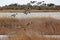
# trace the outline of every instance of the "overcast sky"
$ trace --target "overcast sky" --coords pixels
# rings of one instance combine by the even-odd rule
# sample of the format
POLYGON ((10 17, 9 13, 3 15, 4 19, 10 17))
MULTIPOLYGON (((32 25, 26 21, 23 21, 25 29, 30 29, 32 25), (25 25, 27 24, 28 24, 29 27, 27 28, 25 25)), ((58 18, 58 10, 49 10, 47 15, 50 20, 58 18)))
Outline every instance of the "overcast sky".
POLYGON ((31 1, 45 1, 47 3, 53 3, 57 5, 60 5, 60 0, 0 0, 0 6, 8 5, 12 3, 24 4, 25 4, 31 1))

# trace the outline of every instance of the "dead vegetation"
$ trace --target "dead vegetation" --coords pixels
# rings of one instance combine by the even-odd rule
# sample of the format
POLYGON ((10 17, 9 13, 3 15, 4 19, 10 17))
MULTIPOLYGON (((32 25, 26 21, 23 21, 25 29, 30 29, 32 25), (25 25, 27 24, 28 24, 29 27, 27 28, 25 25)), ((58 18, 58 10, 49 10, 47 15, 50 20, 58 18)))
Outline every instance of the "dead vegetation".
POLYGON ((59 37, 58 39, 56 38, 41 38, 44 36, 40 37, 40 35, 60 35, 60 19, 51 18, 47 17, 49 18, 30 18, 24 19, 10 18, 0 18, 0 34, 6 35, 4 34, 11 35, 15 35, 13 37, 11 36, 7 39, 11 40, 59 40, 59 37), (29 24, 29 25, 26 24, 30 23, 29 24))
POLYGON ((27 18, 27 19, 17 19, 17 18, 0 18, 0 34, 8 34, 8 33, 15 31, 19 33, 20 31, 24 31, 24 30, 27 31, 28 30, 28 31, 33 31, 33 32, 36 32, 40 34, 49 34, 49 35, 52 35, 55 34, 55 35, 60 34, 60 19, 54 19, 54 18, 27 18), (26 25, 29 24, 29 25, 26 25), (19 31, 19 32, 18 31, 19 31))

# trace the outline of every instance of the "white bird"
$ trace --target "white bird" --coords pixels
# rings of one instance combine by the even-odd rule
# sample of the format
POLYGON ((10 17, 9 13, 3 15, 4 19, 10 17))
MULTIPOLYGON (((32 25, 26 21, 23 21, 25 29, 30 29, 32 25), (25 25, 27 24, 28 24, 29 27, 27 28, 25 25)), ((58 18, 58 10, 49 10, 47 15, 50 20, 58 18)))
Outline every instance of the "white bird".
POLYGON ((10 16, 16 17, 17 13, 13 14, 10 16))

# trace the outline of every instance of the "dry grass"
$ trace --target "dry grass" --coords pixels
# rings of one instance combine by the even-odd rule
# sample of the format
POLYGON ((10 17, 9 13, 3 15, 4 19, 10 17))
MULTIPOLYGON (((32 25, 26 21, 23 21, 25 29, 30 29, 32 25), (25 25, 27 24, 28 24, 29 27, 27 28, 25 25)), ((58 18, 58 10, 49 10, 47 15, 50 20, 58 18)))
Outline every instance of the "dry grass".
POLYGON ((0 34, 7 34, 14 31, 18 32, 22 31, 26 31, 26 30, 35 32, 45 34, 50 34, 48 35, 52 34, 56 34, 54 35, 59 34, 60 34, 60 20, 59 19, 49 18, 32 18, 22 19, 10 18, 0 18, 0 34), (30 25, 26 25, 30 22, 32 22, 30 25), (3 29, 4 29, 4 30, 3 31, 3 29))
POLYGON ((0 18, 0 34, 5 34, 12 35, 14 36, 10 36, 9 35, 8 40, 60 40, 60 38, 46 38, 38 36, 40 35, 44 35, 42 34, 47 35, 45 34, 51 35, 55 35, 53 34, 57 35, 60 34, 60 19, 51 18, 47 17, 49 18, 30 18, 24 19, 10 18, 0 18), (28 22, 33 22, 31 24, 27 25, 27 23, 30 23, 28 22))

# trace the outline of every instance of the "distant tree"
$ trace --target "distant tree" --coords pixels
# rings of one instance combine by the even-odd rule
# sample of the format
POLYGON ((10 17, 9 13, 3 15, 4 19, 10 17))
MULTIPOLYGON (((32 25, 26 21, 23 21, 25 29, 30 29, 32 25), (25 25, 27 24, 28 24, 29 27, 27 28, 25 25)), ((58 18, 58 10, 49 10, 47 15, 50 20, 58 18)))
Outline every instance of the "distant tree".
POLYGON ((31 4, 29 3, 27 3, 27 6, 31 6, 31 4))
POLYGON ((42 2, 37 2, 37 5, 46 6, 46 3, 43 3, 46 1, 40 1, 42 2))
POLYGON ((21 6, 19 4, 15 3, 13 4, 8 5, 10 6, 21 6))
POLYGON ((34 3, 38 1, 30 1, 30 3, 34 4, 34 3))
POLYGON ((37 5, 39 5, 43 2, 38 2, 37 5))
POLYGON ((40 6, 46 6, 46 3, 44 3, 40 6))
POLYGON ((52 3, 46 5, 50 7, 56 5, 52 3))
POLYGON ((41 1, 44 2, 46 1, 41 1))

